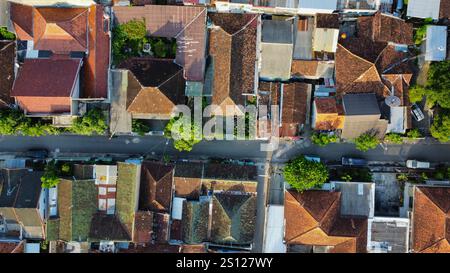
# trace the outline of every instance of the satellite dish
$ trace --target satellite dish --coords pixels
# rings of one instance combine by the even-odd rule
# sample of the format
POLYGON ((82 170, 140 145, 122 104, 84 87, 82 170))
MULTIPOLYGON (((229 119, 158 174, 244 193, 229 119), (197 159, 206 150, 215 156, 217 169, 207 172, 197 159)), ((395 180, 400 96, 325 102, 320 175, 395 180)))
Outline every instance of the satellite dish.
POLYGON ((389 96, 385 98, 385 103, 390 107, 396 107, 400 106, 401 102, 400 98, 396 96, 389 96))

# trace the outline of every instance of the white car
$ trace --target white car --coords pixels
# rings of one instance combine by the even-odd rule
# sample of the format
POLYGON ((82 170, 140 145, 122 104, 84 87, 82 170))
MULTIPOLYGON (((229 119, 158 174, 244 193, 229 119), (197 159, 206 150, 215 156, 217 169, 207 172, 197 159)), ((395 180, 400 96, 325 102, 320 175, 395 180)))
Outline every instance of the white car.
POLYGON ((415 169, 430 169, 430 163, 428 162, 419 161, 415 160, 408 160, 406 161, 406 165, 408 168, 415 169))

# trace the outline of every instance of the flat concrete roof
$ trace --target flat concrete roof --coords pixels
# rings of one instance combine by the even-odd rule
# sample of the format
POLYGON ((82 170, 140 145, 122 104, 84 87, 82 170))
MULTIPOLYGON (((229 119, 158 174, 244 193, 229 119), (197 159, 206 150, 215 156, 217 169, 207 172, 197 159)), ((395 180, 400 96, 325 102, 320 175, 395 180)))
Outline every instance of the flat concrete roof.
POLYGON ((121 133, 130 133, 132 130, 132 118, 130 113, 126 109, 127 96, 128 78, 128 70, 111 70, 112 80, 112 85, 110 97, 111 102, 110 131, 112 133, 120 134, 121 133))
POLYGON ((362 216, 373 217, 374 213, 375 195, 375 184, 366 182, 346 182, 334 181, 330 183, 334 186, 335 190, 341 192, 341 214, 351 216, 362 216))
POLYGON ((405 218, 394 218, 380 217, 376 217, 372 219, 369 219, 368 226, 368 253, 407 253, 409 246, 408 242, 409 240, 409 219, 405 218))

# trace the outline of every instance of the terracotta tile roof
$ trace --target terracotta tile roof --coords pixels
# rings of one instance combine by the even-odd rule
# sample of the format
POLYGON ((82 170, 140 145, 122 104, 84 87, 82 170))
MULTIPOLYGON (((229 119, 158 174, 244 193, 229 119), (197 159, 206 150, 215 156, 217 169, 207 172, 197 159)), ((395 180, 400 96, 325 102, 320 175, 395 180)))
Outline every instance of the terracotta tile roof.
POLYGON ((130 71, 127 95, 127 111, 132 113, 153 114, 170 116, 174 106, 178 104, 184 104, 185 100, 184 94, 185 82, 182 73, 182 68, 168 59, 157 59, 144 57, 142 58, 131 58, 121 63, 118 67, 130 71))
POLYGON ((33 7, 31 6, 18 4, 12 2, 10 9, 11 15, 11 20, 16 31, 19 40, 33 40, 33 7))
POLYGON ((421 186, 419 187, 415 187, 414 196, 414 201, 412 223, 413 228, 412 235, 412 247, 415 253, 416 252, 450 253, 450 187, 433 187, 421 186))
POLYGON ((26 59, 19 71, 12 90, 11 95, 17 98, 20 106, 28 112, 45 113, 49 113, 70 112, 71 106, 71 100, 72 92, 76 83, 82 61, 79 59, 71 59, 67 58, 58 60, 50 59, 26 59))
POLYGON ((20 241, 22 242, 0 242, 0 252, 1 254, 14 253, 23 253, 24 249, 24 241, 20 241))
POLYGON ((141 182, 139 200, 139 209, 142 210, 148 209, 157 212, 169 212, 172 198, 173 173, 174 167, 171 165, 167 165, 160 163, 147 161, 143 161, 141 168, 141 182))
POLYGON ((134 228, 133 237, 133 242, 138 243, 150 243, 152 239, 153 229, 153 213, 149 211, 137 211, 135 214, 134 228))
POLYGON ((316 27, 319 28, 324 28, 339 29, 340 24, 339 21, 339 14, 323 14, 320 13, 316 14, 316 27))
POLYGON ((97 213, 92 216, 91 226, 90 224, 89 240, 94 241, 105 240, 120 241, 129 241, 132 239, 125 226, 124 226, 116 215, 109 215, 102 213, 97 213))
POLYGON ((322 98, 315 98, 314 101, 316 106, 317 112, 321 114, 325 114, 338 113, 337 105, 336 103, 336 99, 333 97, 326 97, 322 98))
POLYGON ((399 44, 413 45, 413 31, 412 24, 408 23, 401 19, 390 15, 382 14, 381 12, 377 12, 374 16, 358 17, 358 36, 371 39, 374 41, 387 42, 391 42, 399 44))
POLYGON ((89 31, 89 55, 87 56, 86 63, 83 68, 84 76, 82 97, 87 98, 107 98, 108 73, 110 49, 110 38, 108 33, 109 29, 105 33, 104 24, 109 24, 109 20, 104 17, 102 5, 94 5, 90 7, 89 16, 89 26, 92 31, 89 31))
POLYGON ((312 77, 316 76, 319 63, 319 61, 317 60, 292 60, 291 71, 291 75, 297 77, 308 76, 312 77))
POLYGON ((0 108, 8 105, 9 104, 13 103, 13 99, 11 97, 11 90, 14 82, 15 76, 14 70, 16 53, 16 45, 14 41, 0 41, 0 63, 2 64, 0 67, 0 108))
POLYGON ((307 94, 308 84, 304 83, 295 82, 288 84, 283 84, 282 103, 283 101, 281 112, 282 110, 281 119, 281 126, 280 137, 292 137, 297 135, 299 130, 300 126, 306 122, 306 112, 309 105, 307 102, 307 94))
POLYGON ((226 105, 244 105, 244 98, 243 93, 254 93, 255 85, 256 44, 257 26, 259 15, 254 14, 212 13, 208 15, 214 26, 210 29, 209 50, 209 54, 212 58, 213 72, 214 78, 212 103, 221 106, 224 112, 226 105))
POLYGON ((332 192, 316 190, 312 190, 301 193, 291 190, 285 192, 285 239, 287 244, 296 245, 327 246, 331 247, 330 252, 355 253, 366 252, 367 232, 367 218, 348 218, 340 215, 340 200, 341 196, 340 192, 332 192))
POLYGON ((182 227, 182 220, 174 219, 171 220, 170 229, 170 240, 174 240, 181 241, 183 240, 182 227))
POLYGON ((175 166, 174 180, 175 188, 175 196, 194 200, 199 198, 201 189, 201 181, 203 169, 203 164, 197 164, 189 163, 185 164, 181 163, 175 166))
POLYGON ((205 64, 206 38, 206 8, 202 7, 178 6, 156 5, 149 5, 145 6, 123 7, 114 6, 114 13, 118 23, 124 23, 134 19, 145 19, 147 31, 149 35, 158 37, 177 38, 177 50, 175 62, 184 68, 184 75, 186 80, 191 81, 203 81, 205 64))
MULTIPOLYGON (((403 60, 408 58, 411 54, 395 50, 395 46, 384 43, 367 43, 367 39, 361 38, 349 38, 351 39, 342 40, 338 47, 336 55, 336 72, 337 92, 340 97, 346 93, 375 93, 379 97, 385 97, 390 95, 390 91, 391 85, 387 85, 383 78, 387 75, 401 75, 408 86, 412 77, 413 69, 411 63, 403 60)), ((407 88, 402 88, 404 96, 409 96, 407 88)))
POLYGON ((211 163, 206 165, 205 164, 203 177, 209 179, 227 180, 240 181, 257 181, 257 168, 254 166, 243 165, 227 164, 211 163))
POLYGON ((439 18, 450 18, 450 0, 441 0, 440 3, 440 7, 439 18))
POLYGON ((87 47, 88 19, 88 9, 84 8, 58 8, 42 7, 38 8, 22 6, 16 4, 12 4, 12 11, 11 18, 18 34, 19 39, 31 40, 30 37, 34 42, 34 49, 39 50, 48 50, 57 52, 86 51, 87 47))
POLYGON ((181 253, 207 253, 206 245, 204 244, 202 244, 190 245, 185 244, 181 246, 181 253))

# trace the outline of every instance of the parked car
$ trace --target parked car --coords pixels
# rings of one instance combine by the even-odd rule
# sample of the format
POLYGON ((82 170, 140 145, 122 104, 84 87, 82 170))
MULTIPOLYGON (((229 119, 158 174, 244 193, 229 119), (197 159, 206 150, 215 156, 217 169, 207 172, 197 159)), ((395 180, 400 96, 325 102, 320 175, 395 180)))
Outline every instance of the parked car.
POLYGON ((416 121, 420 121, 424 119, 425 117, 422 111, 418 105, 417 104, 413 104, 411 107, 411 113, 416 121))
POLYGON ((48 157, 49 153, 49 152, 47 149, 43 148, 34 148, 28 150, 24 153, 25 157, 27 157, 37 159, 45 159, 48 157))
POLYGON ((427 162, 415 160, 407 160, 406 163, 407 168, 416 169, 430 169, 430 162, 427 162))
POLYGON ((367 160, 359 158, 342 157, 342 163, 340 163, 344 166, 366 166, 368 164, 367 160))

